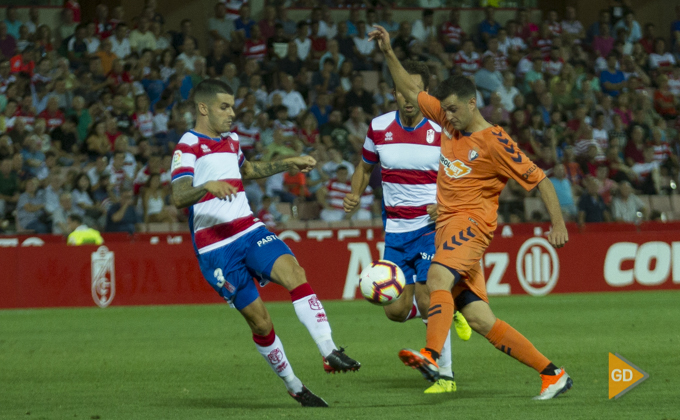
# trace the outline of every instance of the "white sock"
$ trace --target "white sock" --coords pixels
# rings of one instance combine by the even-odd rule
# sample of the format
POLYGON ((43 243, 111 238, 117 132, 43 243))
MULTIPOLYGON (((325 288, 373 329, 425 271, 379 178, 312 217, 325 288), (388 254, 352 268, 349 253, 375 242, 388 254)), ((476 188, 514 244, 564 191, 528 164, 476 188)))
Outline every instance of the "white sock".
POLYGON ((264 358, 276 374, 283 379, 286 387, 289 391, 295 394, 302 391, 303 384, 295 375, 286 356, 282 343, 277 335, 273 331, 267 336, 254 336, 256 347, 258 351, 264 358), (275 335, 272 343, 268 345, 261 345, 271 340, 271 335, 275 335))
POLYGON ((438 360, 439 370, 440 376, 453 377, 452 366, 451 336, 451 330, 449 330, 446 340, 443 346, 438 360))
MULTIPOLYGON (((447 337, 441 351, 440 356, 437 362, 439 369, 440 376, 453 377, 452 366, 451 338, 451 330, 448 331, 447 337)), ((427 326, 428 322, 427 318, 422 321, 427 326)))
POLYGON ((308 284, 305 284, 291 292, 293 299, 300 297, 292 302, 299 320, 308 330, 311 336, 314 340, 322 356, 327 357, 331 352, 337 348, 333 340, 330 326, 323 306, 308 284), (303 292, 304 296, 299 297, 299 293, 294 292, 303 292))

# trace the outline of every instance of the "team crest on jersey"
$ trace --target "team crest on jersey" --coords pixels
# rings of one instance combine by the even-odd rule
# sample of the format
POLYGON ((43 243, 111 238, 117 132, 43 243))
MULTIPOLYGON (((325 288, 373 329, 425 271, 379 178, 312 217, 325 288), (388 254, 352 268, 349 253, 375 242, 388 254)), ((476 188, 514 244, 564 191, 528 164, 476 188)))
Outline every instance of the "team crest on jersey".
POLYGON ((459 160, 451 161, 442 155, 440 153, 440 163, 444 166, 446 175, 452 178, 458 179, 467 175, 471 172, 471 168, 469 167, 459 160))
POLYGON ((432 129, 428 129, 426 133, 426 140, 428 144, 432 144, 434 142, 435 138, 435 131, 432 129))
POLYGON ((203 152, 204 153, 210 153, 211 151, 211 150, 207 145, 203 144, 201 144, 201 149, 203 152))
POLYGON ((392 141, 393 139, 393 133, 391 132, 387 132, 385 135, 385 141, 392 141))
POLYGON ((233 143, 229 142, 231 143, 229 143, 231 151, 234 152, 235 152, 235 148, 233 143))
POLYGON ((475 160, 479 155, 478 151, 474 149, 471 149, 468 154, 468 160, 471 162, 475 160))

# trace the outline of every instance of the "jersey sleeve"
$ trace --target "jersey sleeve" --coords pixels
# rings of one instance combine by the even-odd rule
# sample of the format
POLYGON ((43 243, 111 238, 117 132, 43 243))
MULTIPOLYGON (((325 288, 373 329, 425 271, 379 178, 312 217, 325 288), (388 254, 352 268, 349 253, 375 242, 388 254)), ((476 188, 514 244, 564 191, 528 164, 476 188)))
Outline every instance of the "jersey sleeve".
POLYGON ((185 140, 186 134, 177 145, 173 154, 171 170, 171 176, 173 182, 178 179, 187 176, 192 176, 193 178, 196 159, 196 155, 194 145, 197 145, 197 142, 192 142, 186 139, 185 140))
POLYGON ((490 148, 491 158, 497 170, 502 176, 516 180, 525 190, 530 191, 535 187, 546 177, 544 172, 522 152, 517 145, 503 129, 491 130, 491 138, 488 142, 490 148))
POLYGON ((372 126, 368 130, 365 140, 362 151, 362 157, 363 161, 369 164, 374 165, 379 163, 379 155, 376 147, 374 141, 374 134, 372 126))
POLYGON ((422 91, 417 95, 418 106, 425 117, 436 122, 441 126, 445 125, 446 120, 445 111, 441 108, 440 101, 426 92, 422 91))

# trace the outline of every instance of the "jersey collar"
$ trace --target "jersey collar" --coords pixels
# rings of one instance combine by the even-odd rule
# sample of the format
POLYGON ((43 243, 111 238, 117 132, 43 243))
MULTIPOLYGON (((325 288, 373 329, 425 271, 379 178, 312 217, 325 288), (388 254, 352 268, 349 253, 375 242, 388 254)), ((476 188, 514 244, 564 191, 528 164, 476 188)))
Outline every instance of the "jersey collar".
POLYGON ((423 126, 427 121, 427 118, 423 117, 421 121, 414 127, 404 127, 401 122, 400 117, 399 111, 397 109, 396 114, 396 120, 399 126, 403 129, 408 132, 414 131, 419 128, 423 126))
POLYGON ((200 138, 201 138, 214 141, 221 141, 223 137, 221 137, 213 138, 201 133, 199 133, 193 130, 189 130, 189 132, 200 138))

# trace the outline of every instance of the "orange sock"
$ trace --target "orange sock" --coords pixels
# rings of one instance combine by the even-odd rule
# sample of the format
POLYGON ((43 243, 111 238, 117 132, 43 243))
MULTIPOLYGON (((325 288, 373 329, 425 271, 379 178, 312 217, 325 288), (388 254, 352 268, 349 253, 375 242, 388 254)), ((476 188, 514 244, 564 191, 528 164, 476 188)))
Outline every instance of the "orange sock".
POLYGON ((453 320, 454 308, 453 297, 450 291, 444 290, 438 290, 430 293, 430 306, 428 310, 427 341, 426 348, 433 350, 440 354, 448 334, 453 320))
POLYGON ((500 350, 519 361, 536 370, 540 373, 551 363, 548 359, 537 350, 532 343, 516 330, 505 322, 499 319, 497 319, 491 330, 486 336, 489 342, 495 347, 500 350))

